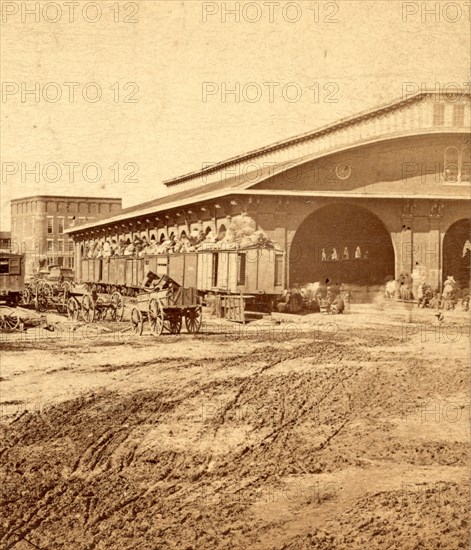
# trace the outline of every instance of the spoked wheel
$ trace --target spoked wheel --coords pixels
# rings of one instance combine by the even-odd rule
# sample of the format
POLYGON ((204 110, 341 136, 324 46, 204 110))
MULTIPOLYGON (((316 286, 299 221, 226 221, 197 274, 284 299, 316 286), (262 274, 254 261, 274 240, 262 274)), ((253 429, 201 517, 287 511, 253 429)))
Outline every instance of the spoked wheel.
POLYGON ((166 321, 165 319, 165 328, 172 334, 178 334, 181 332, 182 324, 182 317, 180 313, 175 313, 170 316, 166 321))
POLYGON ((187 310, 185 317, 185 324, 186 328, 189 333, 198 333, 200 330, 202 322, 202 310, 201 306, 198 306, 187 310))
POLYGON ((51 301, 54 293, 52 285, 46 281, 40 281, 39 285, 38 286, 38 292, 44 296, 47 301, 51 301))
POLYGON ((148 310, 148 317, 151 329, 154 334, 158 336, 162 334, 164 327, 164 313, 162 308, 158 300, 153 298, 149 301, 148 310))
POLYGON ((95 306, 93 298, 90 294, 85 294, 82 299, 81 306, 81 311, 83 320, 87 323, 92 323, 95 318, 95 306))
POLYGON ((72 297, 70 297, 67 302, 67 312, 69 320, 76 321, 78 320, 80 311, 80 306, 76 299, 72 297))
POLYGON ((131 313, 131 319, 132 331, 137 335, 142 335, 143 329, 143 316, 140 310, 134 307, 131 313))
POLYGON ((61 289, 67 292, 68 292, 71 290, 71 286, 72 286, 70 281, 63 281, 60 286, 61 289))
POLYGON ((35 307, 36 311, 41 312, 41 313, 47 311, 48 305, 48 301, 46 296, 38 289, 36 293, 35 303, 35 307))
POLYGON ((11 332, 17 330, 20 325, 20 319, 18 315, 14 313, 10 310, 5 308, 4 310, 0 311, 0 330, 7 332, 11 332))
POLYGON ((22 295, 22 302, 24 305, 28 305, 30 303, 32 296, 30 289, 27 287, 25 287, 23 292, 22 295))
POLYGON ((122 296, 119 292, 113 292, 111 299, 111 317, 113 321, 120 321, 123 319, 124 311, 124 300, 122 296))

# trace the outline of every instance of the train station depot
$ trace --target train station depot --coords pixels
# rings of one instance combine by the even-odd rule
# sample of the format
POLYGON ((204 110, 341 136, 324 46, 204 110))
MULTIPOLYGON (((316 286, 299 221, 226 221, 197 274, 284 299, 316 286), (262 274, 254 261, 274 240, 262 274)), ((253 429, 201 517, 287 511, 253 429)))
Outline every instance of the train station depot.
POLYGON ((388 280, 419 270, 431 286, 440 288, 447 276, 453 276, 462 288, 470 287, 470 147, 469 132, 471 124, 470 94, 422 92, 364 112, 291 139, 285 140, 165 182, 169 192, 167 196, 126 209, 112 217, 66 230, 74 239, 76 279, 83 280, 82 263, 97 242, 133 242, 136 236, 148 243, 160 243, 171 237, 210 234, 215 248, 240 248, 241 244, 227 237, 244 225, 259 236, 263 235, 282 256, 274 273, 280 293, 285 287, 321 281, 350 285, 367 293, 374 292, 388 280))

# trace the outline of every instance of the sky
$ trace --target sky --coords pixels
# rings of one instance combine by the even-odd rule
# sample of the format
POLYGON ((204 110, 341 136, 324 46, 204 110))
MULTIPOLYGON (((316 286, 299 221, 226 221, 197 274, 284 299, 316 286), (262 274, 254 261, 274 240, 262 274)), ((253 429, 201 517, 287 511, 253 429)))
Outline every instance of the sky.
POLYGON ((392 0, 218 2, 158 0, 89 2, 76 0, 72 7, 67 1, 39 2, 39 10, 33 13, 35 2, 0 1, 2 10, 0 75, 2 83, 0 137, 2 174, 0 198, 2 231, 10 229, 10 199, 35 194, 53 194, 122 197, 124 208, 171 192, 161 182, 218 161, 300 134, 354 113, 394 100, 420 88, 470 90, 470 19, 468 2, 407 2, 392 0))

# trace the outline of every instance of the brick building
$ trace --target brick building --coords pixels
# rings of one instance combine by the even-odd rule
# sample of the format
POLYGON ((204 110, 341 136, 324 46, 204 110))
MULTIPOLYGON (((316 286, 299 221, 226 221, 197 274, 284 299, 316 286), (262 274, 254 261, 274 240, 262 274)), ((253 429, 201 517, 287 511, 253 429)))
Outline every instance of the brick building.
POLYGON ((258 230, 262 230, 286 252, 283 267, 284 286, 324 280, 355 285, 374 293, 388 279, 397 278, 403 273, 419 272, 433 288, 440 287, 447 275, 453 275, 462 288, 469 287, 470 211, 471 202, 469 133, 471 123, 470 94, 442 94, 423 92, 412 97, 396 101, 339 121, 319 129, 219 163, 166 182, 174 194, 125 210, 117 216, 70 230, 76 244, 76 258, 80 260, 87 243, 98 239, 143 236, 159 241, 169 235, 211 230, 216 236, 226 230, 234 216, 249 216, 258 230))
POLYGON ((25 267, 26 275, 30 275, 37 271, 40 264, 57 265, 74 268, 73 249, 73 242, 64 231, 69 228, 95 221, 118 214, 122 209, 122 201, 118 198, 99 198, 38 195, 11 200, 11 233, 12 251, 25 254, 25 267))

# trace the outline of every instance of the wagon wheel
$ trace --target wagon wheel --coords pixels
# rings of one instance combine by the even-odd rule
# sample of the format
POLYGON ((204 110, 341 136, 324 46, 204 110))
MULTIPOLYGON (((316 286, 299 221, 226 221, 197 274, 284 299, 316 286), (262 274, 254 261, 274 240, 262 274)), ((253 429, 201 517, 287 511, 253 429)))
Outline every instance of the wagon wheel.
POLYGON ((31 292, 29 288, 30 287, 25 287, 23 292, 22 295, 22 302, 24 305, 28 305, 30 303, 32 296, 31 292))
POLYGON ((60 286, 61 289, 67 292, 68 292, 71 290, 71 286, 72 286, 70 281, 63 281, 60 286))
POLYGON ((67 302, 67 310, 68 318, 73 321, 77 321, 79 317, 80 307, 79 303, 78 302, 74 297, 70 297, 67 302))
POLYGON ((95 316, 95 305, 92 296, 89 294, 84 294, 81 304, 81 309, 82 317, 86 323, 93 323, 95 316))
POLYGON ((14 313, 6 313, 4 309, 4 311, 0 312, 0 330, 7 332, 13 331, 19 328, 20 324, 20 318, 14 313))
POLYGON ((111 297, 111 317, 113 321, 121 321, 123 317, 124 313, 124 300, 121 294, 115 291, 111 297))
POLYGON ((198 333, 200 330, 202 322, 202 309, 200 305, 195 307, 187 310, 185 317, 185 324, 186 328, 189 333, 198 333))
POLYGON ((36 292, 36 297, 34 302, 36 311, 40 312, 44 312, 47 311, 48 306, 48 302, 47 297, 40 292, 38 288, 36 292))
POLYGON ((182 324, 182 317, 181 312, 176 312, 171 315, 169 319, 165 321, 165 328, 172 334, 178 334, 181 332, 182 324))
POLYGON ((51 301, 53 297, 53 288, 51 284, 45 281, 41 281, 38 285, 38 293, 40 293, 46 300, 47 301, 51 301))
POLYGON ((162 334, 164 327, 164 313, 162 308, 158 300, 153 298, 149 301, 148 310, 148 317, 152 332, 158 336, 162 334))
POLYGON ((138 335, 142 335, 143 329, 143 316, 140 310, 134 307, 131 313, 131 323, 133 332, 138 335))

